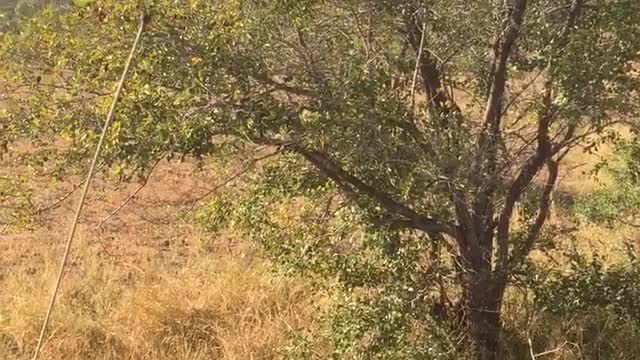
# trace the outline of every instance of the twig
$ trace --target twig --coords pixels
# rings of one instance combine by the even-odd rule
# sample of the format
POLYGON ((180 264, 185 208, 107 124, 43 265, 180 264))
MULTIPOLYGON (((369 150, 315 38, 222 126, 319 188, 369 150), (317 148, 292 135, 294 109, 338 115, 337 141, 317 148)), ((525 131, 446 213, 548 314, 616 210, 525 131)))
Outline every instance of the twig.
POLYGON ((184 217, 191 212, 200 201, 208 197, 235 180, 239 178, 254 168, 257 163, 261 161, 275 156, 281 152, 280 150, 274 152, 260 157, 254 158, 246 162, 244 166, 238 171, 228 177, 222 182, 215 186, 214 188, 210 189, 204 194, 194 199, 188 201, 191 205, 178 219, 184 218, 184 217))
POLYGON ((534 355, 532 352, 532 359, 534 360, 542 356, 551 354, 559 351, 567 345, 569 343, 566 341, 554 349, 545 351, 534 355))
POLYGON ((143 181, 140 185, 134 192, 130 194, 128 198, 124 201, 115 209, 107 216, 101 220, 99 224, 94 228, 99 231, 100 231, 105 223, 122 209, 137 196, 137 195, 146 185, 153 171, 164 157, 159 157, 156 161, 149 169, 149 173, 145 176, 143 181))
POLYGON ((73 221, 67 241, 57 277, 51 295, 49 304, 42 326, 38 340, 37 346, 34 353, 33 360, 37 360, 45 340, 46 332, 47 328, 53 309, 59 288, 63 278, 64 272, 81 213, 86 199, 92 178, 96 168, 96 164, 100 155, 108 129, 114 114, 116 105, 121 92, 128 72, 143 31, 145 23, 145 16, 141 15, 140 17, 138 30, 128 58, 122 74, 117 86, 113 99, 104 124, 100 138, 95 151, 83 189, 82 193, 73 221))
MULTIPOLYGON (((83 183, 86 182, 86 177, 83 181, 78 184, 73 186, 73 189, 68 192, 64 195, 50 204, 44 207, 39 208, 34 211, 34 215, 39 215, 43 213, 57 208, 72 195, 79 189, 80 189, 83 183)), ((99 171, 106 166, 107 163, 105 162, 95 169, 95 172, 99 171)))
POLYGON ((533 351, 533 346, 532 341, 530 337, 531 336, 527 336, 527 339, 529 347, 529 352, 531 359, 532 360, 536 360, 536 356, 533 351))

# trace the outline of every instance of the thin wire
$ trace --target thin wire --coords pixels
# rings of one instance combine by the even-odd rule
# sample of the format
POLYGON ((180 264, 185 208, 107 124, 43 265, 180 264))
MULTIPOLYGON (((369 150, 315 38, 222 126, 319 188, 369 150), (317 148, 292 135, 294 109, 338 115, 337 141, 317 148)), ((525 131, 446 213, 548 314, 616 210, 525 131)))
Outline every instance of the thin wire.
POLYGON ((43 345, 47 328, 55 302, 59 288, 63 278, 65 268, 79 220, 80 215, 83 208, 93 175, 95 171, 97 161, 101 152, 105 137, 112 119, 116 105, 124 84, 129 69, 136 50, 138 46, 145 23, 145 17, 141 16, 140 18, 138 31, 121 77, 119 81, 108 113, 104 125, 99 141, 97 145, 83 189, 79 203, 73 221, 55 284, 51 296, 47 312, 43 322, 33 360, 37 360, 43 345))

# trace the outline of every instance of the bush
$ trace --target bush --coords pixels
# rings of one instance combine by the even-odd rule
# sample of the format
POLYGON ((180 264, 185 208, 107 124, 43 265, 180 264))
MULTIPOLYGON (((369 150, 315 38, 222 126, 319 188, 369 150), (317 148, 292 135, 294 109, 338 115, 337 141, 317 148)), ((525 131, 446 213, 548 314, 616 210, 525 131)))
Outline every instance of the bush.
MULTIPOLYGON (((637 359, 640 355, 640 349, 633 345, 640 335, 640 274, 640 263, 633 251, 628 251, 629 259, 622 264, 606 266, 604 261, 598 254, 588 260, 577 255, 572 257, 569 269, 564 272, 550 271, 540 276, 533 287, 534 303, 537 309, 546 315, 559 319, 564 329, 562 336, 566 337, 568 342, 578 344, 579 352, 587 358, 608 359, 637 359)), ((548 319, 548 324, 553 321, 548 319)))
POLYGON ((634 216, 634 211, 640 207, 640 188, 627 184, 612 186, 597 190, 587 195, 578 198, 574 207, 575 212, 584 220, 594 223, 611 227, 618 223, 632 221, 628 219, 634 216))
POLYGON ((633 142, 619 143, 616 148, 613 156, 597 166, 595 171, 604 171, 613 178, 613 184, 579 197, 573 206, 574 213, 586 221, 611 227, 616 224, 632 222, 636 214, 636 210, 640 208, 640 182, 638 162, 639 156, 635 139, 633 142))

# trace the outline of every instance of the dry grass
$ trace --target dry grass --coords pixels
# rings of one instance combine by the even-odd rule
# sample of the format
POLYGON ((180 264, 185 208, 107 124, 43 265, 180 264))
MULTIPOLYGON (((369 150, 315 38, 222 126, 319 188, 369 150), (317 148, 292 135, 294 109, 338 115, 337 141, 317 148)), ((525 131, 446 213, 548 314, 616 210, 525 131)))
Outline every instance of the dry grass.
POLYGON ((561 315, 556 315, 534 310, 526 305, 530 303, 530 299, 523 299, 523 293, 512 289, 507 295, 503 309, 505 328, 503 336, 502 358, 512 360, 531 359, 531 352, 539 359, 567 360, 600 359, 633 360, 637 359, 640 352, 640 343, 634 341, 637 337, 633 324, 622 321, 611 313, 600 309, 594 309, 585 314, 585 312, 561 315))
MULTIPOLYGON (((137 184, 117 187, 105 180, 96 183, 80 228, 67 275, 53 317, 42 359, 272 359, 277 357, 278 349, 287 344, 289 331, 312 325, 323 297, 301 279, 285 277, 275 272, 253 247, 242 241, 208 239, 181 216, 191 207, 192 201, 207 192, 216 176, 211 171, 195 172, 189 164, 162 165, 136 199, 107 221, 99 232, 95 227, 137 189, 137 184)), ((74 202, 73 196, 58 208, 46 213, 25 229, 0 236, 0 359, 28 359, 32 354, 57 267, 74 202)), ((33 180, 35 202, 47 205, 74 187, 72 183, 60 184, 53 189, 47 179, 38 177, 27 169, 18 169, 33 180)))
MULTIPOLYGON (((83 271, 76 271, 67 278, 50 328, 51 333, 43 354, 45 359, 274 359, 275 350, 287 343, 287 332, 305 325, 313 319, 315 296, 313 290, 299 280, 289 279, 278 281, 267 266, 257 264, 247 267, 232 257, 202 257, 185 263, 183 270, 175 271, 157 266, 138 268, 95 258, 83 264, 83 271)), ((45 271, 34 276, 22 272, 2 281, 3 291, 0 297, 0 353, 4 359, 27 359, 34 347, 38 329, 46 304, 53 272, 45 271)))

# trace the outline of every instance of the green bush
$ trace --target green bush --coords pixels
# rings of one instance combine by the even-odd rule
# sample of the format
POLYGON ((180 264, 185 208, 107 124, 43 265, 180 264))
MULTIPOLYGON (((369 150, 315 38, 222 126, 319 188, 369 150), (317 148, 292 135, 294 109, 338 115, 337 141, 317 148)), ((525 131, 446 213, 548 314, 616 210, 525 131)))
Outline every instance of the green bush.
POLYGON ((634 216, 636 211, 640 208, 640 188, 629 184, 625 184, 622 186, 618 185, 612 186, 597 190, 587 195, 579 197, 574 205, 574 209, 579 216, 585 220, 599 225, 614 226, 616 223, 632 221, 628 219, 634 216))
POLYGON ((613 178, 613 184, 607 186, 590 193, 578 197, 573 205, 573 209, 576 215, 589 222, 610 227, 616 224, 632 223, 640 206, 640 182, 638 162, 639 156, 637 140, 618 143, 613 156, 603 162, 596 167, 596 171, 604 171, 613 178))
POLYGON ((589 260, 574 258, 569 269, 564 272, 553 272, 546 275, 543 280, 534 287, 535 301, 538 307, 554 314, 575 314, 592 312, 597 308, 610 311, 622 319, 640 325, 640 273, 640 264, 635 257, 623 265, 605 266, 604 261, 596 255, 593 259, 589 260))

